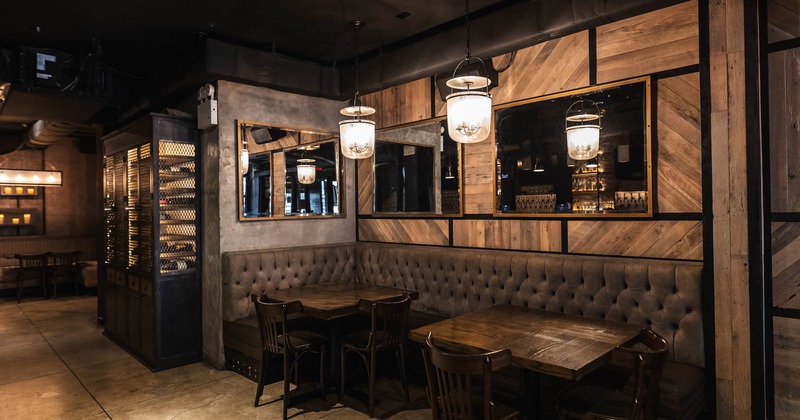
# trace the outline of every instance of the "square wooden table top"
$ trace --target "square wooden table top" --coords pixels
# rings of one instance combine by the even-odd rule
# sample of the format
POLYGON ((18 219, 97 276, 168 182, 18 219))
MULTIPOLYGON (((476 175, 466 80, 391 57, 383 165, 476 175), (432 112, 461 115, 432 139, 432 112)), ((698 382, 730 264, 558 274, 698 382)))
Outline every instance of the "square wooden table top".
POLYGON ((321 319, 333 319, 353 314, 358 311, 357 307, 359 299, 382 300, 400 297, 405 293, 409 293, 413 299, 418 298, 418 291, 408 290, 350 282, 343 283, 326 283, 276 290, 269 293, 270 298, 283 301, 299 300, 303 305, 304 313, 310 316, 321 319))
POLYGON ((429 331, 433 333, 434 343, 444 348, 471 353, 485 352, 509 348, 516 365, 526 369, 572 380, 578 380, 598 367, 607 359, 614 348, 627 342, 636 336, 641 328, 635 325, 625 323, 584 318, 512 305, 497 305, 431 324, 410 331, 409 336, 413 341, 424 342, 429 331))

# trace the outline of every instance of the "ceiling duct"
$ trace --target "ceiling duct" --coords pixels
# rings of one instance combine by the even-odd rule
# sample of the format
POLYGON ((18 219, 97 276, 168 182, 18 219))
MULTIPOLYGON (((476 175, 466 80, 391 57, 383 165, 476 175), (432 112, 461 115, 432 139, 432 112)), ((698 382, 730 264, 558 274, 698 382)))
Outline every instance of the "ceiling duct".
POLYGON ((39 120, 31 126, 27 133, 26 138, 25 145, 30 147, 39 148, 45 148, 65 139, 70 139, 93 134, 93 129, 89 126, 64 122, 39 120))

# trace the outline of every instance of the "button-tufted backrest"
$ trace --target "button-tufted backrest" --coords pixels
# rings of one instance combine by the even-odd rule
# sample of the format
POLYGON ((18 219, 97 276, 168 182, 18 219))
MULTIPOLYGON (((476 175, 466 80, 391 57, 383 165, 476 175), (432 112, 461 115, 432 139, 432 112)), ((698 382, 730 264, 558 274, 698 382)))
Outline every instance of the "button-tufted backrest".
POLYGON ((587 317, 620 321, 652 328, 670 342, 670 360, 704 367, 704 353, 701 304, 701 283, 702 263, 696 262, 530 253, 526 252, 445 248, 389 244, 357 243, 356 248, 356 277, 360 282, 418 290, 420 298, 412 304, 412 309, 448 316, 456 315, 496 304, 506 303, 587 317))
POLYGON ((224 321, 232 322, 255 314, 255 309, 251 300, 251 296, 274 290, 326 282, 354 281, 354 244, 342 244, 311 247, 234 252, 224 254, 222 259, 223 317, 224 321))

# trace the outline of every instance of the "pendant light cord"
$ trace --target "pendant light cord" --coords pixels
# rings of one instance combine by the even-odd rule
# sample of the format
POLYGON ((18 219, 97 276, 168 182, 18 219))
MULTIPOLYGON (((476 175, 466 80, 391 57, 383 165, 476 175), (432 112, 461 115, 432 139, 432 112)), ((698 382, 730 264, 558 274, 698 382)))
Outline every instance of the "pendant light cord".
POLYGON ((355 91, 354 95, 353 106, 359 106, 359 68, 358 45, 358 31, 361 25, 362 25, 360 21, 353 22, 354 34, 354 51, 355 55, 354 70, 354 83, 355 91))
POLYGON ((465 4, 466 38, 465 52, 468 64, 469 63, 469 59, 471 55, 470 40, 470 26, 469 13, 470 9, 469 4, 469 0, 465 0, 465 4))

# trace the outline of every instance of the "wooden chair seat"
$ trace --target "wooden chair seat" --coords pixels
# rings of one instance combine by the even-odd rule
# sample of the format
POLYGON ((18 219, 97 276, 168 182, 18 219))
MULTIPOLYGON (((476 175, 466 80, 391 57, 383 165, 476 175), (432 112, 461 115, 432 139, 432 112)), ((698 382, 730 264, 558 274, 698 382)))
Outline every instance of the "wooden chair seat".
POLYGON ((642 329, 634 341, 625 346, 618 347, 615 351, 631 357, 635 360, 632 372, 618 367, 607 369, 605 375, 594 375, 567 387, 557 396, 556 403, 561 419, 573 418, 582 419, 628 419, 633 420, 656 419, 660 394, 660 380, 669 349, 669 345, 663 337, 648 329, 642 329), (631 374, 634 378, 634 385, 632 389, 626 386, 631 374))

